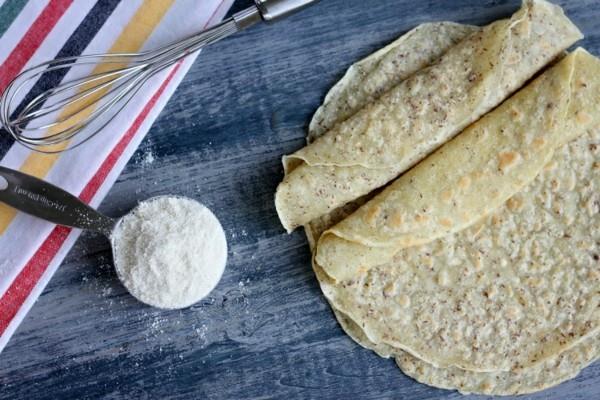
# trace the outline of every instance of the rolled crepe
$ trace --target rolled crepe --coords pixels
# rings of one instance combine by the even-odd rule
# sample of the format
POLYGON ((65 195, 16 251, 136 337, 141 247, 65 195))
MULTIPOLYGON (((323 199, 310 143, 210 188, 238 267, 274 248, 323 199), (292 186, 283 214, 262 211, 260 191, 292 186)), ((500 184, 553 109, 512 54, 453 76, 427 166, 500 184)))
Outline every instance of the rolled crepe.
MULTIPOLYGON (((422 23, 384 48, 350 66, 340 81, 333 86, 325 97, 324 103, 314 114, 308 129, 307 142, 311 143, 336 124, 344 121, 365 105, 379 98, 382 94, 419 70, 432 64, 451 47, 481 28, 473 26, 441 21, 443 22, 422 23)), ((304 229, 311 249, 316 246, 316 242, 322 233, 343 219, 377 194, 377 189, 305 224, 304 229)))
POLYGON ((600 61, 582 49, 577 49, 497 108, 478 121, 397 180, 351 215, 321 235, 317 246, 316 261, 328 275, 337 280, 348 279, 375 266, 387 263, 403 248, 428 243, 442 236, 464 229, 495 209, 535 178, 552 156, 554 150, 600 122, 597 106, 600 102, 600 61))
POLYGON ((345 121, 340 123, 310 145, 283 159, 288 173, 277 189, 275 204, 282 224, 289 231, 318 217, 389 182, 498 104, 526 81, 534 74, 582 36, 578 29, 568 20, 559 7, 541 0, 529 0, 511 19, 498 21, 473 34, 446 52, 436 64, 411 76, 345 121))
POLYGON ((323 105, 318 108, 310 122, 307 140, 310 143, 330 130, 337 124, 349 118, 366 105, 376 100, 383 94, 419 70, 429 66, 442 56, 447 50, 480 28, 475 26, 458 24, 451 22, 434 22, 419 25, 390 44, 351 66, 340 81, 332 87, 326 96, 323 105))
MULTIPOLYGON (((450 22, 432 22, 419 25, 387 46, 377 51, 366 58, 350 66, 340 81, 331 88, 325 98, 324 103, 314 114, 308 129, 307 142, 310 143, 320 137, 336 124, 344 121, 365 105, 379 98, 382 94, 419 70, 432 64, 451 47, 481 28, 450 22)), ((312 249, 322 232, 331 227, 375 195, 375 191, 342 206, 309 222, 303 228, 312 249)), ((287 170, 292 168, 289 164, 283 163, 287 170)))

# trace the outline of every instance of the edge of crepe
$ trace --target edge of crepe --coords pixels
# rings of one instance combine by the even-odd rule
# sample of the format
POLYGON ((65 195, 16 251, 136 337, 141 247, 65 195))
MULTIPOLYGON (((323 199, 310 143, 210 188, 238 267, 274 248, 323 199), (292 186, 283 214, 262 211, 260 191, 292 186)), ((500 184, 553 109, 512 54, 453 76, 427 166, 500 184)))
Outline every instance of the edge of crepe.
MULTIPOLYGON (((573 43, 583 38, 583 34, 579 29, 566 15, 561 7, 546 0, 524 0, 521 6, 510 18, 497 20, 487 25, 488 27, 503 22, 510 22, 501 29, 506 30, 506 34, 501 42, 493 43, 501 49, 507 45, 511 47, 512 29, 516 25, 526 20, 533 9, 544 10, 548 16, 553 16, 564 20, 562 24, 569 29, 571 35, 573 35, 573 43), (508 43, 504 40, 508 39, 508 43)), ((316 156, 321 160, 319 162, 307 158, 307 155, 299 154, 304 148, 292 154, 284 156, 288 159, 294 159, 298 161, 296 165, 305 164, 313 167, 317 166, 328 167, 360 167, 368 169, 386 169, 392 167, 394 164, 381 164, 373 165, 369 162, 361 161, 344 162, 336 161, 323 161, 320 156, 316 156)), ((483 71, 490 68, 486 63, 481 63, 483 71)), ((505 99, 509 98, 512 94, 508 94, 505 99)), ((541 67, 540 71, 545 69, 541 67)))
MULTIPOLYGON (((575 377, 585 368, 600 358, 600 349, 596 349, 594 356, 571 372, 537 386, 531 385, 521 385, 518 391, 511 391, 505 390, 501 391, 485 390, 478 391, 473 388, 466 390, 452 383, 445 383, 429 381, 406 369, 401 363, 399 357, 409 357, 429 368, 442 369, 402 349, 394 347, 386 343, 375 343, 351 316, 335 306, 330 299, 325 296, 336 319, 345 333, 360 346, 375 353, 382 358, 394 358, 398 367, 404 374, 420 383, 434 387, 449 390, 456 390, 462 394, 474 394, 504 396, 529 394, 553 387, 575 377)), ((563 351, 545 359, 529 367, 534 368, 554 357, 558 357, 564 353, 572 351, 578 346, 600 334, 600 328, 583 337, 576 343, 563 351)), ((313 269, 320 287, 329 279, 327 276, 313 260, 313 269)), ((487 374, 484 372, 462 370, 467 374, 487 374)), ((306 226, 307 236, 315 234, 310 227, 306 226)), ((315 247, 309 242, 311 253, 315 247)), ((511 371, 494 371, 504 373, 511 371)), ((458 367, 450 367, 460 370, 458 367)))

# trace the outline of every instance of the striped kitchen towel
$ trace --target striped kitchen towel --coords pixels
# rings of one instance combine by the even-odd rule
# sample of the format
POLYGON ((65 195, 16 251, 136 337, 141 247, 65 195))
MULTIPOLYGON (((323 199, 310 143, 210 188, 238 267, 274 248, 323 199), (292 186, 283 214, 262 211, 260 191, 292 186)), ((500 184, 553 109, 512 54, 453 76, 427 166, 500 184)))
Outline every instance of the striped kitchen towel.
MULTIPOLYGON (((22 70, 47 60, 65 56, 111 52, 134 52, 152 49, 185 37, 221 20, 234 1, 227 0, 0 0, 0 94, 4 91, 10 80, 22 70)), ((111 134, 102 133, 76 150, 54 155, 36 153, 18 144, 5 132, 0 132, 0 164, 44 179, 71 192, 93 206, 98 206, 193 62, 195 57, 190 57, 151 78, 119 115, 104 129, 111 134)), ((0 352, 5 345, 52 276, 79 235, 81 231, 59 227, 18 212, 0 203, 0 352)), ((73 71, 61 70, 46 73, 23 92, 18 100, 24 102, 54 84, 70 78, 73 71)))

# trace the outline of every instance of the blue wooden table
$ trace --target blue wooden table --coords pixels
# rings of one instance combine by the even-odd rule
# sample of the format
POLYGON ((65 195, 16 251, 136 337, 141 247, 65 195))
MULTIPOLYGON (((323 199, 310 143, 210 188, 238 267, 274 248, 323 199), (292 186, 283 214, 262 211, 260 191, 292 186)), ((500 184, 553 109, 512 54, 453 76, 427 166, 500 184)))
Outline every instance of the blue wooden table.
MULTIPOLYGON (((420 22, 444 19, 479 25, 509 15, 519 7, 517 0, 324 0, 318 5, 276 25, 258 27, 219 43, 203 53, 100 208, 110 215, 121 215, 142 199, 161 194, 177 194, 195 198, 212 208, 224 224, 230 247, 229 260, 223 280, 209 298, 184 311, 162 311, 144 306, 133 299, 119 283, 112 266, 109 243, 98 235, 84 234, 0 357, 0 399, 39 399, 292 398, 445 399, 461 397, 458 393, 426 387, 404 376, 390 360, 385 360, 355 344, 341 331, 321 294, 310 267, 309 250, 302 232, 285 235, 274 212, 273 193, 282 176, 280 156, 302 147, 308 120, 328 90, 349 64, 377 49, 420 22)), ((541 399, 600 399, 600 362, 584 370, 577 378, 550 390, 522 398, 541 399)), ((561 1, 566 10, 588 37, 581 43, 593 53, 600 54, 600 5, 597 0, 561 1)), ((234 7, 237 11, 251 2, 239 0, 234 7)))

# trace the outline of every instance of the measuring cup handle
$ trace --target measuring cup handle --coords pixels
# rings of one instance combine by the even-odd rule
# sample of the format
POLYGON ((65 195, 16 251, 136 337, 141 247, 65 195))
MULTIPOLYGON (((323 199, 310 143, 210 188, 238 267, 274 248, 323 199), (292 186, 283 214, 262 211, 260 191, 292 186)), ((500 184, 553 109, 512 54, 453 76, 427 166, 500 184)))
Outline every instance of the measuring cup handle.
POLYGON ((60 188, 38 178, 4 167, 0 167, 0 201, 16 209, 39 218, 61 225, 100 232, 108 236, 117 221, 101 214, 81 201, 81 200, 60 188))

